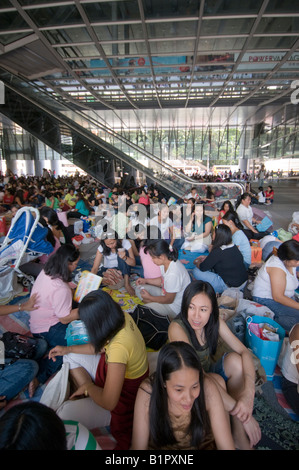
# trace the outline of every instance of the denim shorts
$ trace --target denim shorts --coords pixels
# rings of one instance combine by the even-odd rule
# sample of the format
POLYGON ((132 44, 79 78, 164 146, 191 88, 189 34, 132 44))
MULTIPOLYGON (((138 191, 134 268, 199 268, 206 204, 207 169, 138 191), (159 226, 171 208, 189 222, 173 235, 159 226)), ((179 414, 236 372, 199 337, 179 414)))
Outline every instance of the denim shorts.
POLYGON ((224 360, 226 356, 229 353, 224 353, 222 357, 214 364, 211 366, 210 371, 211 372, 219 374, 225 381, 226 383, 228 380, 228 378, 225 373, 224 368, 224 360))

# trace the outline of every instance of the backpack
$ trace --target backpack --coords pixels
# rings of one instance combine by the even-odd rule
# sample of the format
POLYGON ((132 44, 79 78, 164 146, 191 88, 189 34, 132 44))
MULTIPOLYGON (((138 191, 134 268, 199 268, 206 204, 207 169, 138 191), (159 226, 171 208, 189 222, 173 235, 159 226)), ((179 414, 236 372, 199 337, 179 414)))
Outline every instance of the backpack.
POLYGON ((145 341, 146 346, 154 350, 158 350, 167 342, 168 338, 168 328, 171 321, 168 316, 163 316, 152 309, 144 305, 137 305, 134 310, 130 314, 134 320, 142 335, 145 341))

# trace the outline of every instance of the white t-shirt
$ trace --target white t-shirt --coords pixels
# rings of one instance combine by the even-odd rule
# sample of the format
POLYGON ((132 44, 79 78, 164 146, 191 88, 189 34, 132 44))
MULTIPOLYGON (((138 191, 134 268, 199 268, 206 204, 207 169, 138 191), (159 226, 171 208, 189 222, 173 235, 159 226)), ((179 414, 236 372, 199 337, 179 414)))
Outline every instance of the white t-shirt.
POLYGON ((169 306, 176 314, 180 313, 183 294, 185 289, 190 283, 190 276, 186 268, 181 262, 177 260, 178 261, 171 261, 171 262, 166 272, 164 266, 160 266, 162 278, 162 290, 171 293, 176 293, 174 301, 169 306))
POLYGON ((160 222, 159 223, 158 216, 156 216, 151 219, 150 220, 150 225, 156 226, 160 229, 161 233, 161 237, 166 240, 171 238, 170 232, 169 228, 173 226, 173 223, 169 217, 168 217, 160 222))
MULTIPOLYGON (((116 268, 118 265, 117 256, 117 252, 113 253, 111 251, 110 255, 104 255, 103 258, 103 264, 104 268, 116 268)), ((122 247, 128 250, 131 248, 131 244, 128 239, 124 239, 123 241, 122 239, 122 247)), ((98 250, 102 255, 103 253, 103 249, 102 245, 99 245, 98 250)))
POLYGON ((198 193, 192 194, 190 191, 189 195, 188 193, 185 199, 187 199, 187 200, 192 198, 196 199, 195 200, 199 198, 199 194, 198 193))
POLYGON ((260 191, 258 194, 258 202, 260 203, 264 203, 266 199, 264 195, 263 191, 260 191))
POLYGON ((239 219, 242 224, 244 228, 248 228, 243 222, 243 220, 248 220, 252 226, 253 212, 251 206, 247 207, 245 206, 241 203, 238 207, 236 211, 238 215, 239 219))
POLYGON ((267 267, 275 267, 283 270, 286 275, 286 286, 285 290, 284 295, 290 298, 294 296, 294 292, 298 286, 298 281, 296 273, 296 267, 292 268, 293 274, 291 274, 282 261, 276 256, 273 254, 259 270, 256 278, 254 282, 254 286, 252 291, 252 295, 257 297, 269 299, 273 299, 272 294, 271 286, 270 277, 267 271, 267 267))

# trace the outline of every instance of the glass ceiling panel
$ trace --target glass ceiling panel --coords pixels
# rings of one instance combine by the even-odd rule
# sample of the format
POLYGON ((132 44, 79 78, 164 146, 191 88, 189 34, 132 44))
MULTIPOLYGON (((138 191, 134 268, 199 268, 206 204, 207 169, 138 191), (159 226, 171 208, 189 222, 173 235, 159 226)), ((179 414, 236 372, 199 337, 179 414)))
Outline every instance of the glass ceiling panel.
POLYGON ((97 2, 88 4, 88 3, 82 5, 87 15, 90 22, 116 21, 127 20, 133 20, 140 19, 138 4, 137 0, 125 0, 120 2, 111 1, 107 2, 97 2))
POLYGON ((225 19, 207 20, 203 19, 200 32, 201 36, 212 35, 212 36, 217 35, 228 35, 247 34, 249 33, 254 22, 254 18, 236 18, 232 19, 225 19))
POLYGON ((147 31, 149 39, 162 38, 185 37, 196 36, 197 32, 198 21, 183 21, 179 22, 173 21, 174 22, 151 23, 147 24, 147 31))
POLYGON ((142 0, 145 17, 146 20, 150 19, 167 18, 177 17, 184 16, 198 16, 199 10, 200 0, 189 0, 187 3, 186 0, 182 0, 154 1, 142 0))
POLYGON ((297 37, 289 36, 284 37, 280 36, 260 37, 256 36, 250 40, 248 45, 248 49, 261 49, 266 51, 269 49, 280 49, 284 50, 288 49, 292 47, 297 37))
POLYGON ((109 56, 119 56, 117 55, 125 56, 140 55, 147 54, 147 50, 146 45, 144 42, 139 42, 137 43, 123 43, 117 44, 102 44, 103 49, 106 55, 109 56))
MULTIPOLYGON (((67 49, 69 52, 69 56, 72 57, 80 57, 83 59, 85 58, 99 56, 100 54, 97 48, 93 45, 80 45, 82 46, 66 47, 62 48, 65 50, 67 49)), ((58 51, 59 53, 59 48, 58 51)))
POLYGON ((241 14, 257 14, 262 4, 262 0, 227 0, 206 0, 204 8, 204 15, 218 15, 241 14))
POLYGON ((294 33, 299 34, 299 17, 280 17, 279 18, 273 17, 269 17, 261 18, 256 31, 256 34, 270 34, 277 33, 275 34, 283 33, 281 34, 290 33, 294 33))
POLYGON ((78 28, 74 27, 75 28, 61 29, 53 30, 49 31, 45 31, 44 34, 52 45, 56 45, 75 42, 75 43, 84 42, 90 42, 91 40, 90 36, 86 28, 82 27, 78 28))
POLYGON ((166 54, 170 53, 187 54, 185 55, 191 54, 194 52, 194 48, 195 44, 194 40, 177 41, 173 40, 171 41, 166 41, 152 42, 150 43, 150 47, 152 54, 166 54))
POLYGON ((292 0, 271 0, 268 4, 266 10, 267 13, 278 13, 283 12, 285 13, 286 11, 291 13, 294 12, 298 12, 298 5, 296 1, 292 0))
POLYGON ((37 25, 38 27, 53 26, 61 25, 62 26, 67 25, 78 24, 83 23, 82 19, 77 9, 74 5, 69 5, 65 6, 58 6, 46 8, 42 8, 31 10, 27 10, 28 14, 37 25))
POLYGON ((217 51, 226 51, 241 50, 245 42, 245 38, 235 37, 237 38, 208 39, 200 39, 198 46, 198 52, 203 52, 210 51, 208 52, 217 51))
POLYGON ((126 39, 134 40, 143 39, 144 36, 142 26, 141 24, 118 24, 114 25, 100 26, 95 25, 93 28, 97 36, 100 41, 107 41, 128 40, 126 39))
POLYGON ((11 31, 22 29, 28 29, 28 25, 19 13, 14 11, 11 11, 7 12, 0 12, 0 24, 1 30, 2 32, 7 31, 5 32, 13 30, 11 31))
POLYGON ((4 45, 5 46, 12 43, 16 41, 24 38, 30 35, 31 33, 31 32, 29 33, 25 33, 1 34, 0 32, 0 44, 4 45))

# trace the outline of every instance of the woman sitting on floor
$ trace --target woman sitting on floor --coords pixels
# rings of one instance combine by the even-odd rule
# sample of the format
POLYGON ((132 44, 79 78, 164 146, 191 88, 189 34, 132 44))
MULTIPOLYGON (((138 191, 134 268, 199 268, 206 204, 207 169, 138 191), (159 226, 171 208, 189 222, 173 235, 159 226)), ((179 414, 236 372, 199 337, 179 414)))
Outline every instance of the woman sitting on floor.
POLYGON ((298 287, 298 279, 296 270, 299 266, 299 242, 295 240, 290 240, 281 244, 277 250, 277 255, 270 256, 263 266, 259 270, 254 282, 252 293, 253 300, 260 304, 265 305, 271 309, 275 315, 275 321, 288 331, 290 331, 294 324, 299 323, 299 302, 295 300, 295 291, 298 287))
MULTIPOLYGON (((213 222, 211 218, 205 214, 204 205, 200 204, 195 204, 194 210, 190 209, 190 216, 189 220, 187 219, 184 229, 185 235, 185 241, 183 245, 182 244, 182 249, 200 252, 205 252, 211 243, 212 237, 213 222)), ((187 216, 188 214, 188 207, 187 208, 187 216)))
POLYGON ((259 232, 254 225, 258 222, 254 217, 253 211, 250 205, 251 203, 251 196, 247 193, 243 193, 238 204, 237 203, 236 211, 239 219, 243 227, 243 230, 249 240, 252 239, 260 239, 269 233, 267 232, 259 232))
POLYGON ((140 384, 148 375, 148 365, 147 354, 144 340, 132 317, 127 313, 122 311, 121 307, 111 298, 109 294, 100 289, 86 294, 79 306, 79 316, 86 328, 90 340, 89 344, 70 346, 58 346, 50 351, 49 357, 55 360, 57 356, 64 355, 64 362, 69 362, 71 377, 76 390, 67 402, 66 402, 57 410, 57 414, 63 419, 70 419, 80 422, 89 429, 110 425, 111 433, 117 442, 116 449, 125 450, 130 449, 135 398, 140 384), (79 400, 72 400, 76 398, 83 398, 79 400))
POLYGON ((130 277, 130 267, 136 265, 136 262, 132 246, 129 240, 121 240, 117 238, 117 233, 114 231, 110 231, 106 233, 106 238, 101 241, 96 254, 91 272, 103 277, 102 285, 115 286, 115 285, 124 283, 126 289, 130 295, 135 295, 135 291, 130 284, 129 275, 130 277))
POLYGON ((223 224, 228 226, 230 228, 232 235, 232 239, 233 243, 237 246, 242 254, 244 262, 246 269, 248 269, 251 263, 251 248, 250 243, 247 237, 242 230, 242 227, 238 218, 237 214, 233 211, 228 211, 223 215, 222 220, 223 224))
POLYGON ((229 287, 240 287, 247 281, 248 277, 247 269, 245 267, 242 254, 232 240, 232 234, 230 228, 224 224, 220 224, 216 228, 211 250, 208 256, 200 256, 194 260, 195 267, 193 270, 193 275, 195 279, 209 282, 213 287, 217 293, 221 293, 229 287))
POLYGON ((161 275, 157 278, 139 278, 136 282, 136 295, 142 300, 151 308, 162 315, 173 317, 180 312, 181 304, 181 300, 184 289, 190 282, 190 276, 183 264, 178 259, 178 253, 176 249, 171 247, 165 240, 155 240, 150 242, 144 250, 150 254, 154 263, 160 267, 161 275))
POLYGON ((74 209, 71 209, 67 214, 67 218, 75 218, 88 217, 91 213, 93 210, 88 201, 83 195, 82 193, 78 192, 76 196, 77 196, 77 201, 74 209))
POLYGON ((230 212, 234 212, 234 208, 230 200, 226 200, 222 205, 219 212, 218 219, 218 225, 220 221, 225 214, 230 211, 230 212))
MULTIPOLYGON (((69 285, 71 274, 76 268, 80 258, 80 254, 74 245, 63 245, 48 260, 44 268, 38 276, 32 288, 32 294, 38 293, 38 308, 30 312, 30 329, 33 335, 38 338, 43 338, 48 344, 48 350, 57 344, 66 344, 65 334, 68 324, 74 320, 78 319, 78 308, 72 309, 72 291, 69 285)), ((46 382, 46 380, 60 368, 63 360, 59 360, 54 363, 47 358, 44 358, 39 361, 39 371, 30 388, 32 394, 38 385, 46 382)))
POLYGON ((159 354, 156 371, 150 379, 146 379, 141 385, 137 395, 134 413, 134 420, 132 446, 132 450, 145 450, 149 449, 160 450, 191 450, 210 449, 235 450, 228 418, 225 412, 220 395, 213 381, 203 374, 200 362, 193 348, 185 342, 172 342, 162 347, 159 354))
POLYGON ((168 331, 169 341, 184 341, 192 345, 196 351, 205 372, 214 379, 221 394, 225 409, 232 417, 232 426, 236 447, 242 449, 249 449, 259 441, 261 436, 259 426, 252 416, 255 391, 255 370, 251 354, 248 350, 231 331, 223 320, 219 316, 219 310, 215 291, 208 282, 194 281, 184 290, 181 313, 171 322, 168 331), (222 346, 221 341, 225 344, 226 348, 222 346))

